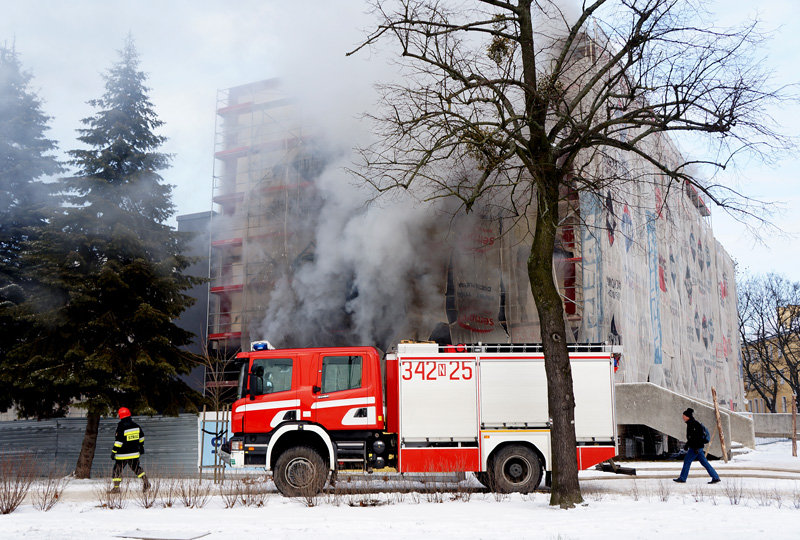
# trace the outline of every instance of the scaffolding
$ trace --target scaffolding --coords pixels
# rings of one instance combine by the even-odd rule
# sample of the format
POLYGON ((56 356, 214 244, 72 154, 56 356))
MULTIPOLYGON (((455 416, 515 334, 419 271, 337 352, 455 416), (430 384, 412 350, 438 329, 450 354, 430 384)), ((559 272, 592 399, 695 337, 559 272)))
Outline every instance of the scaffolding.
POLYGON ((567 327, 572 333, 571 339, 577 339, 583 318, 583 283, 581 233, 581 225, 579 194, 573 189, 564 187, 562 191, 562 196, 559 202, 559 222, 556 233, 556 242, 554 262, 554 270, 562 297, 567 327))
POLYGON ((313 243, 314 211, 318 204, 314 181, 322 169, 322 162, 315 147, 316 136, 300 121, 294 105, 284 94, 277 79, 271 79, 218 91, 212 199, 217 211, 212 218, 210 228, 208 333, 209 351, 222 358, 242 349, 250 340, 260 338, 258 331, 277 280, 286 275, 299 257, 307 256, 313 243))

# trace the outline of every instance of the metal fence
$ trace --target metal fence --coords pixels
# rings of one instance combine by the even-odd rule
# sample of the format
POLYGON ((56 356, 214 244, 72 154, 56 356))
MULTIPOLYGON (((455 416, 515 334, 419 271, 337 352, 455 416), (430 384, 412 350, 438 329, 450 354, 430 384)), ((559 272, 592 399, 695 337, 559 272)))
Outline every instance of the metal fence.
MULTIPOLYGON (((72 471, 76 465, 86 426, 86 418, 65 418, 41 421, 25 420, 0 422, 0 457, 30 457, 36 460, 43 470, 72 471)), ((199 452, 198 433, 198 416, 193 414, 184 414, 176 417, 133 417, 145 433, 145 454, 140 462, 146 471, 163 475, 189 475, 197 473, 199 452)), ((109 418, 100 420, 95 456, 92 468, 92 477, 109 476, 113 463, 110 457, 118 420, 109 418)))

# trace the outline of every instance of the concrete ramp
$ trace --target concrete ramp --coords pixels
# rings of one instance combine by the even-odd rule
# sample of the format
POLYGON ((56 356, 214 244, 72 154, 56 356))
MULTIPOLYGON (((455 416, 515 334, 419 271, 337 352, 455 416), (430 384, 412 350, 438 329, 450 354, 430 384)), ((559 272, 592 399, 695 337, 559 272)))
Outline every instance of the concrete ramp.
MULTIPOLYGON (((623 425, 644 425, 681 441, 686 441, 686 426, 682 419, 682 412, 690 406, 695 412, 694 417, 706 426, 711 434, 711 443, 707 450, 709 454, 720 457, 722 453, 719 437, 716 431, 716 420, 712 403, 680 394, 651 383, 623 383, 615 385, 617 423, 623 425)), ((752 420, 746 416, 730 411, 720 409, 720 416, 729 456, 732 440, 750 448, 755 448, 755 438, 752 420)))

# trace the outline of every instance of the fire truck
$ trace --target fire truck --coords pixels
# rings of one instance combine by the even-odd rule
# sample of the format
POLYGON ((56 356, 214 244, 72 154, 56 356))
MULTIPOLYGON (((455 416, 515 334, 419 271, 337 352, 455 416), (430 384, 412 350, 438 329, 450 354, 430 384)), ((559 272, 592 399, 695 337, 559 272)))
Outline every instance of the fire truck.
MULTIPOLYGON (((303 496, 321 491, 331 475, 343 470, 372 471, 386 468, 402 473, 472 472, 481 483, 504 492, 529 492, 537 488, 543 477, 548 484, 552 468, 550 428, 544 358, 540 344, 499 344, 439 345, 435 343, 399 343, 393 352, 383 355, 374 347, 271 349, 261 346, 237 355, 243 362, 238 388, 239 394, 231 409, 231 439, 222 446, 222 455, 232 468, 259 466, 271 472, 277 488, 285 496, 303 496)), ((570 356, 576 404, 575 411, 578 468, 585 469, 617 455, 613 370, 621 349, 603 344, 570 345, 570 356)))

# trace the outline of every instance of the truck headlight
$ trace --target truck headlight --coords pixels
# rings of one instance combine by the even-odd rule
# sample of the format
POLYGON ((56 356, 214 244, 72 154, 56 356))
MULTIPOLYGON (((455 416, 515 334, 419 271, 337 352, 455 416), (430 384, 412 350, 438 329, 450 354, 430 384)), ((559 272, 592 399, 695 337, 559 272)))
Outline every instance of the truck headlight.
POLYGON ((241 441, 231 441, 231 451, 242 451, 243 449, 243 441, 239 440, 241 441))

